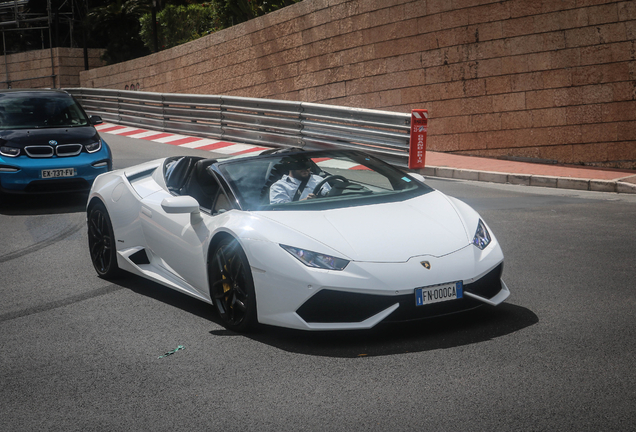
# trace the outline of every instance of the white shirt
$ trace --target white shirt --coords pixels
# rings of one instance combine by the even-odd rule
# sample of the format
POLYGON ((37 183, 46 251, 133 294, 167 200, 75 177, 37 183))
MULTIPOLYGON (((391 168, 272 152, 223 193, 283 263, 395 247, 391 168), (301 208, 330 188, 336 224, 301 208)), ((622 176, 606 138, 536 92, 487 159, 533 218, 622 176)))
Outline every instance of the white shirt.
MULTIPOLYGON (((301 182, 302 181, 287 175, 283 175, 281 179, 274 183, 270 188, 270 204, 277 204, 291 202, 301 182)), ((300 196, 299 200, 305 199, 323 179, 322 177, 312 174, 300 196)), ((318 195, 323 196, 332 188, 326 182, 321 188, 318 195)))

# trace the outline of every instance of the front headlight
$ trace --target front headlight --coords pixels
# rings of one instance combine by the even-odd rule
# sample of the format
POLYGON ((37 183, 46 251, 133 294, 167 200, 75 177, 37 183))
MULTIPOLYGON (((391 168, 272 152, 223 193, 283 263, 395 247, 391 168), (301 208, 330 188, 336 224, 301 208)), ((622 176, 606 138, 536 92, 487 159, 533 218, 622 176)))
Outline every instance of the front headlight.
POLYGON ((339 258, 319 253, 301 249, 281 244, 280 246, 305 265, 311 267, 332 270, 343 270, 348 265, 349 261, 344 259, 339 258))
POLYGON ((475 246, 481 250, 485 249, 489 245, 491 241, 491 237, 485 225, 480 218, 475 235, 472 242, 475 246))
POLYGON ((93 153, 99 151, 101 148, 101 140, 97 141, 97 142, 85 145, 85 147, 88 153, 93 153))
POLYGON ((11 157, 15 157, 19 156, 20 152, 20 148, 6 147, 0 147, 0 154, 3 156, 11 157))

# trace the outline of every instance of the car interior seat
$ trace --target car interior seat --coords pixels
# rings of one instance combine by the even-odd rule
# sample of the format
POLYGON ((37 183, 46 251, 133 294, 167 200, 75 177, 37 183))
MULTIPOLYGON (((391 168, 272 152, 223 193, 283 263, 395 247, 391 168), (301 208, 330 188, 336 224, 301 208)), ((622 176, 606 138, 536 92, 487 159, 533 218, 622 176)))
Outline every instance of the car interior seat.
POLYGON ((32 124, 36 126, 43 126, 48 124, 48 117, 46 111, 45 106, 40 104, 36 104, 30 109, 31 118, 33 123, 32 124))
POLYGON ((214 205, 214 210, 213 208, 212 213, 213 215, 217 213, 227 211, 231 209, 232 209, 232 204, 231 206, 230 202, 225 194, 221 192, 219 192, 218 196, 214 205))
POLYGON ((189 176, 181 190, 181 195, 188 195, 194 197, 198 201, 200 206, 206 209, 211 209, 216 192, 219 188, 219 184, 209 171, 206 169, 211 165, 216 162, 216 159, 204 159, 196 161, 189 176))
POLYGON ((204 158, 196 157, 182 157, 171 160, 167 160, 164 168, 166 185, 169 191, 177 194, 181 194, 181 189, 184 187, 185 183, 189 176, 192 169, 196 163, 196 162, 204 158))

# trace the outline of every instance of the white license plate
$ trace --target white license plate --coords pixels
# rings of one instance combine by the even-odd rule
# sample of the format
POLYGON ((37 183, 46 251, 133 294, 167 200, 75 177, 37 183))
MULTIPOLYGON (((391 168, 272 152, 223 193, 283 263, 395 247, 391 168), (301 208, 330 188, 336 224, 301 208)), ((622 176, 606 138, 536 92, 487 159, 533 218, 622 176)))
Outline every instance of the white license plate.
POLYGON ((53 178, 72 177, 76 175, 76 172, 74 168, 64 168, 60 169, 41 170, 41 178, 53 178))
POLYGON ((421 306, 441 302, 458 299, 463 297, 463 283, 459 281, 457 282, 451 283, 428 287, 418 288, 415 291, 416 306, 421 306))

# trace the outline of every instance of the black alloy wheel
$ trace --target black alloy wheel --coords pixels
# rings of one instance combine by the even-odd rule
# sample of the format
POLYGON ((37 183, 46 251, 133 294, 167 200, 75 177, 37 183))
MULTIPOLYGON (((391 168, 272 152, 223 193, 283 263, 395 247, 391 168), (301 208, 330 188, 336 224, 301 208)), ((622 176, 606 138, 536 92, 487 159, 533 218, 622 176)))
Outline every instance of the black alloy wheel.
POLYGON ((107 210, 102 203, 98 203, 90 207, 88 214, 88 237, 91 260, 95 269, 99 276, 105 279, 110 279, 115 277, 119 274, 120 270, 117 264, 116 247, 113 229, 107 210))
POLYGON ((253 279, 247 258, 243 250, 235 239, 226 238, 215 248, 208 261, 208 271, 211 297, 224 326, 231 330, 239 332, 246 332, 256 324, 256 300, 253 279))

